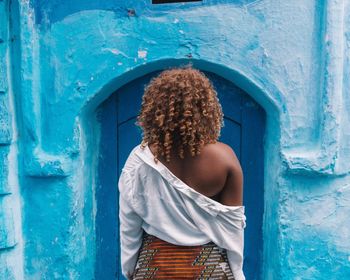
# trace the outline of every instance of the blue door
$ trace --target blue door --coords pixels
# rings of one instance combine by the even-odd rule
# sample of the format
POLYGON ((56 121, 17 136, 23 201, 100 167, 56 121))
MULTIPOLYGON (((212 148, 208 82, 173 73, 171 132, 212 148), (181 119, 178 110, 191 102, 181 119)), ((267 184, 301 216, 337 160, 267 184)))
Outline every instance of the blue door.
MULTIPOLYGON (((97 209, 96 218, 97 250, 96 279, 122 279, 119 266, 118 207, 118 198, 117 187, 118 177, 130 151, 141 142, 141 131, 135 124, 137 115, 140 109, 142 95, 146 84, 160 72, 155 72, 137 79, 122 87, 99 107, 97 113, 98 121, 101 125, 101 135, 100 140, 98 186, 96 192, 97 209)), ((265 114, 262 108, 243 91, 230 82, 212 73, 206 73, 216 88, 224 113, 224 126, 219 140, 233 147, 241 163, 244 174, 244 205, 246 206, 247 226, 245 231, 244 270, 247 279, 252 280, 259 278, 262 262, 262 228, 264 197, 263 176, 264 172, 263 157, 263 144, 265 120, 265 114)))

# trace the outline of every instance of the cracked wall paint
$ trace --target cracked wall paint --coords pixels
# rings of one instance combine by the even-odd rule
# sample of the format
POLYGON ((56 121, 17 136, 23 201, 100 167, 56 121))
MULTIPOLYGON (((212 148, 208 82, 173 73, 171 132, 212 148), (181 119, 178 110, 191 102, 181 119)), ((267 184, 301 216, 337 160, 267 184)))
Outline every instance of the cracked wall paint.
POLYGON ((265 198, 263 279, 350 279, 349 204, 350 136, 349 131, 350 117, 349 80, 350 48, 349 1, 286 1, 212 0, 183 4, 150 5, 150 1, 75 1, 69 4, 60 0, 46 0, 28 1, 0 1, 0 32, 0 208, 4 219, 0 222, 0 255, 0 279, 95 279, 95 212, 94 189, 96 185, 96 156, 93 152, 98 145, 98 124, 95 120, 94 110, 104 100, 121 86, 144 74, 170 66, 192 62, 196 67, 213 72, 231 81, 246 91, 265 109, 267 116, 265 155, 265 198))

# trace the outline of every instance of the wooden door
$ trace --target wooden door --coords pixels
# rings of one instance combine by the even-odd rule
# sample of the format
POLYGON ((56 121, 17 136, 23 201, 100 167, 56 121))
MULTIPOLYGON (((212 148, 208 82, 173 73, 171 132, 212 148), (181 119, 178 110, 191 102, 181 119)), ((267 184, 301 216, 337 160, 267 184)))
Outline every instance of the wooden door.
MULTIPOLYGON (((137 79, 122 87, 98 108, 98 120, 101 124, 101 137, 100 145, 98 185, 96 192, 97 210, 96 218, 97 248, 96 279, 113 279, 114 275, 121 280, 119 261, 118 197, 117 188, 118 176, 132 148, 141 142, 141 131, 135 124, 137 115, 140 109, 141 100, 145 85, 160 72, 155 72, 137 79)), ((265 121, 265 114, 262 108, 244 92, 232 83, 214 74, 205 72, 207 76, 211 79, 217 91, 224 113, 224 126, 219 140, 233 147, 241 163, 244 174, 244 204, 246 208, 247 224, 245 231, 244 270, 247 279, 253 280, 259 278, 262 262, 262 228, 264 196, 263 176, 264 172, 263 159, 263 144, 265 121)))

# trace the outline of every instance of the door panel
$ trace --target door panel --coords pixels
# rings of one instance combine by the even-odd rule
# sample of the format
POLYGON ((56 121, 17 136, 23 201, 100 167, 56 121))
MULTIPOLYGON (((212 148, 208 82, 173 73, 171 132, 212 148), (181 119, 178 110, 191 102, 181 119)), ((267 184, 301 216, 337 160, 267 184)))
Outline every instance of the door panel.
POLYGON ((100 144, 98 161, 98 173, 95 192, 96 208, 95 225, 96 223, 96 258, 95 279, 114 279, 118 269, 116 264, 119 263, 119 247, 118 230, 119 226, 118 217, 118 193, 116 188, 118 177, 116 173, 117 167, 117 116, 116 95, 113 95, 97 109, 97 119, 101 124, 101 129, 100 144))
MULTIPOLYGON (((119 267, 115 264, 119 263, 119 237, 118 222, 110 220, 118 217, 102 213, 110 213, 110 209, 118 210, 117 199, 117 180, 123 166, 132 148, 141 142, 141 129, 135 125, 136 117, 139 112, 144 88, 151 78, 160 72, 155 72, 137 79, 121 88, 101 105, 101 149, 99 175, 101 187, 104 183, 111 194, 112 199, 106 197, 105 191, 96 191, 98 216, 96 229, 100 234, 97 244, 98 250, 98 262, 101 262, 100 267, 105 267, 97 272, 96 279, 112 279, 114 274, 118 274, 121 280, 119 267), (108 270, 103 264, 106 259, 110 259, 108 270), (106 247, 101 246, 102 242, 109 243, 106 247), (117 249, 111 250, 111 244, 117 249), (110 171, 109 175, 103 174, 110 171)), ((235 151, 241 163, 244 174, 244 205, 246 206, 247 226, 245 230, 244 271, 247 279, 258 279, 262 262, 262 242, 263 196, 264 192, 263 183, 264 168, 263 163, 263 141, 265 121, 265 114, 262 108, 245 93, 230 82, 212 73, 206 73, 213 83, 217 91, 224 114, 224 126, 219 140, 231 146, 235 151)))
POLYGON ((242 137, 241 148, 242 152, 241 163, 244 174, 244 204, 246 205, 247 227, 245 233, 245 258, 244 267, 247 279, 258 279, 258 275, 260 275, 262 262, 262 247, 263 243, 262 236, 263 214, 264 208, 264 191, 263 182, 264 170, 263 143, 265 119, 265 115, 263 109, 257 104, 249 98, 245 97, 242 101, 242 137))

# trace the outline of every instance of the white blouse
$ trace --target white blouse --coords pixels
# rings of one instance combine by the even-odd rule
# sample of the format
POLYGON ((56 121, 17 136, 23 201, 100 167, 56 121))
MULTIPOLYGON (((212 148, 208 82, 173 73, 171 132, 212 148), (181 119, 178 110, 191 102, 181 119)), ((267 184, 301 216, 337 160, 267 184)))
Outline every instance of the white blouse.
POLYGON ((242 268, 243 264, 244 230, 246 225, 245 206, 226 206, 194 190, 177 177, 161 162, 155 163, 153 154, 147 145, 143 150, 139 144, 131 152, 122 170, 118 185, 120 194, 119 201, 120 234, 121 250, 121 265, 123 275, 129 279, 134 271, 138 256, 138 252, 142 244, 142 236, 143 230, 152 235, 172 244, 188 246, 202 245, 212 241, 220 247, 226 249, 230 267, 236 280, 245 280, 242 268))

